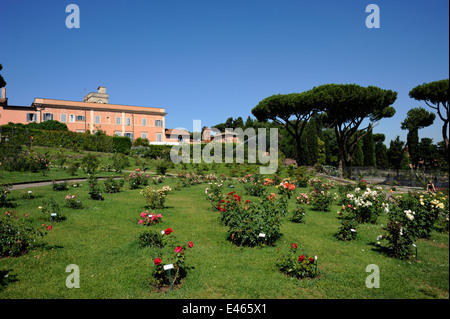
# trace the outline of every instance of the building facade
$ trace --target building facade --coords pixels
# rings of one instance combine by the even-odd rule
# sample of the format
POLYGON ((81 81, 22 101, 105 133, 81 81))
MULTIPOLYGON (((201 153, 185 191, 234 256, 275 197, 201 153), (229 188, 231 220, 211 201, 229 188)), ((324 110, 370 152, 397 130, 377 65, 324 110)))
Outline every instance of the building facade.
MULTIPOLYGON (((93 133, 100 130, 104 131, 108 135, 129 136, 132 140, 139 137, 148 139, 151 142, 164 143, 166 138, 165 129, 165 117, 166 113, 164 108, 149 107, 109 104, 109 98, 105 87, 99 87, 97 92, 92 92, 85 96, 83 102, 40 98, 35 98, 31 106, 8 106, 7 103, 0 103, 0 125, 4 125, 9 122, 26 124, 32 122, 42 122, 48 120, 55 120, 66 124, 70 131, 79 132, 84 132, 89 131, 93 133)), ((7 101, 3 90, 3 97, 7 101)))

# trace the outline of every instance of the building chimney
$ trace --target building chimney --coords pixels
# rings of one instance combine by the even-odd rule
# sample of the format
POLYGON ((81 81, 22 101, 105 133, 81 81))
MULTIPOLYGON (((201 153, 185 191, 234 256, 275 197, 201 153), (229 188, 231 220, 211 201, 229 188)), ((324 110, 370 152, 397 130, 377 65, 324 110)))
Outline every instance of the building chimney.
POLYGON ((98 89, 98 93, 104 93, 102 94, 106 93, 106 87, 99 86, 98 89))
POLYGON ((4 87, 2 87, 1 92, 1 98, 6 99, 6 88, 4 87))

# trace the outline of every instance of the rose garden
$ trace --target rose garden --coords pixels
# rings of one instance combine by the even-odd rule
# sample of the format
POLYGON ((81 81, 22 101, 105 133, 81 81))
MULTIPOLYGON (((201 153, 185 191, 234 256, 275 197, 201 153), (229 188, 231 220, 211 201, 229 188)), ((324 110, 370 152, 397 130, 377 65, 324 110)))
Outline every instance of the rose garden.
POLYGON ((389 185, 372 185, 362 180, 330 180, 315 167, 280 166, 275 174, 260 175, 255 164, 169 164, 161 175, 161 161, 134 156, 122 157, 127 162, 118 169, 114 167, 115 154, 97 154, 97 159, 87 159, 91 153, 80 153, 61 148, 56 150, 34 146, 33 151, 49 164, 35 173, 2 170, 0 236, 0 297, 5 298, 372 298, 448 298, 448 190, 440 189, 433 193, 418 189, 394 191, 389 185), (76 157, 86 159, 74 175, 67 175, 68 166, 57 165, 58 151, 71 161, 76 157), (15 180, 49 180, 49 175, 53 179, 66 179, 39 187, 14 188, 15 180), (76 264, 79 268, 79 288, 68 289, 66 266, 76 264), (379 288, 369 288, 365 280, 372 274, 365 269, 374 264, 379 270, 379 288), (69 181, 75 177, 84 178, 84 181, 69 181), (165 268, 173 265, 170 272, 165 268))

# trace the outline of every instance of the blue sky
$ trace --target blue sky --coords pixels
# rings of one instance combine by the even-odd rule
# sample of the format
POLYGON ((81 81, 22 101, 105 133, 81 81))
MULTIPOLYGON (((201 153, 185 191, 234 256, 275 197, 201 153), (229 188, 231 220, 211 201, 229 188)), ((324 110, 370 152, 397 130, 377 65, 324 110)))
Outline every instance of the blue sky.
MULTIPOLYGON (((192 131, 192 120, 201 120, 203 125, 210 126, 223 122, 228 118, 241 116, 245 120, 259 101, 272 94, 302 92, 322 84, 333 83, 355 83, 363 86, 372 85, 398 92, 395 117, 381 121, 373 132, 386 134, 387 145, 398 134, 405 141, 406 131, 399 130, 409 108, 427 105, 409 98, 408 92, 418 84, 449 78, 449 2, 442 0, 423 1, 303 0, 267 0, 115 1, 30 1, 2 0, 0 11, 0 62, 4 67, 1 73, 7 82, 7 95, 10 105, 30 105, 35 97, 82 101, 84 94, 96 91, 98 86, 106 86, 111 103, 167 108, 166 128, 183 127, 192 131), (368 29, 365 24, 366 16, 365 8, 372 2, 380 7, 380 29, 368 29), (80 9, 80 29, 66 29, 66 5, 76 3, 80 9)), ((420 137, 431 137, 436 142, 442 140, 441 132, 442 122, 437 118, 434 125, 419 131, 420 137)))

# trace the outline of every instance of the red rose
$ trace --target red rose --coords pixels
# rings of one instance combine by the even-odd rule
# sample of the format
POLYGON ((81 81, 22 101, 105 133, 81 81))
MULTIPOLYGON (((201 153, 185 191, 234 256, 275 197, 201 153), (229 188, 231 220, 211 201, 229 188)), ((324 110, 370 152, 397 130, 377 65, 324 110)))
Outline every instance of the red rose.
POLYGON ((161 264, 161 260, 159 257, 154 260, 154 264, 157 265, 161 264))
POLYGON ((47 229, 50 231, 51 229, 52 231, 52 225, 49 225, 47 229))
POLYGON ((189 248, 192 248, 193 246, 193 244, 190 240, 188 243, 189 248))
POLYGON ((182 246, 177 246, 175 249, 175 253, 183 253, 183 251, 182 246))
POLYGON ((297 249, 298 247, 296 243, 292 243, 294 244, 291 244, 291 248, 293 249, 297 249))
POLYGON ((315 260, 311 257, 310 256, 309 260, 312 264, 314 261, 315 260))
POLYGON ((305 257, 306 256, 302 255, 297 259, 301 262, 303 262, 305 258, 305 257))
POLYGON ((165 234, 168 235, 174 231, 169 227, 170 228, 168 228, 165 230, 165 234))

